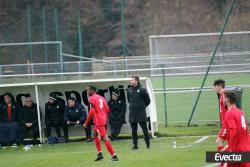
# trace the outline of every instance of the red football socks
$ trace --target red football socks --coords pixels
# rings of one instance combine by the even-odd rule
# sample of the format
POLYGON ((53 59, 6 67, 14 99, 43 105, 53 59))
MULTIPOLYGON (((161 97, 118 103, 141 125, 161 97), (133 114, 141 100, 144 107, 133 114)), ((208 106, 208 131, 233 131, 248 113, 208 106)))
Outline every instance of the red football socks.
POLYGON ((111 143, 108 139, 106 142, 105 140, 105 144, 106 148, 107 149, 111 156, 115 155, 115 153, 111 143))
POLYGON ((97 136, 95 139, 96 150, 97 148, 98 153, 102 152, 101 143, 99 138, 97 136))

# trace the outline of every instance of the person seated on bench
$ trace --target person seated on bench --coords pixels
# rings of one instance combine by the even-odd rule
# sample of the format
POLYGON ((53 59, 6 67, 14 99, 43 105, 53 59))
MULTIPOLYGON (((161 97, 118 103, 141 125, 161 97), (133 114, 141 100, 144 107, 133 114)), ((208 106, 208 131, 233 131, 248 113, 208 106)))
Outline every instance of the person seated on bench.
POLYGON ((20 125, 18 121, 18 115, 19 110, 14 100, 13 96, 9 93, 5 93, 4 96, 3 103, 0 108, 0 145, 11 145, 14 147, 18 146, 17 145, 20 141, 20 125))
POLYGON ((39 130, 38 119, 37 108, 37 104, 35 103, 33 103, 33 101, 31 97, 26 97, 25 101, 25 105, 21 108, 19 118, 21 126, 21 141, 24 142, 24 140, 27 136, 29 132, 32 132, 32 136, 34 140, 35 139, 39 137, 39 130))
MULTIPOLYGON (((73 97, 69 97, 67 100, 68 105, 67 106, 64 113, 64 119, 65 123, 67 126, 82 125, 84 124, 87 118, 87 115, 85 109, 83 105, 77 103, 75 98, 73 97)), ((86 138, 87 136, 87 141, 90 142, 92 141, 91 136, 91 126, 90 126, 86 128, 85 127, 86 138)), ((68 137, 68 129, 66 132, 66 137, 68 137)))
POLYGON ((54 127, 56 131, 57 137, 60 138, 61 138, 61 132, 60 128, 63 127, 64 135, 65 139, 66 137, 66 143, 67 141, 67 128, 64 124, 64 120, 63 117, 65 108, 65 104, 59 102, 59 101, 56 96, 52 95, 49 97, 49 101, 45 104, 45 119, 46 131, 46 135, 48 138, 51 137, 51 127, 54 127))
POLYGON ((125 100, 121 99, 117 91, 113 91, 112 94, 111 99, 108 103, 110 109, 109 116, 109 121, 111 133, 110 139, 113 140, 115 140, 118 136, 120 133, 122 127, 125 122, 126 106, 125 100))

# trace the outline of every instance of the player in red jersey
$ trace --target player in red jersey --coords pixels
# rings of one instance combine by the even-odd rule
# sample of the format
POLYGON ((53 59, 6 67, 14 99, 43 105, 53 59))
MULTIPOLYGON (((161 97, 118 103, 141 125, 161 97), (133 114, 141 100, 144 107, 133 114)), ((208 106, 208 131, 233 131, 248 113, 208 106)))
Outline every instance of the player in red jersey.
POLYGON ((97 157, 95 161, 99 161, 103 159, 101 144, 101 140, 105 140, 104 141, 106 148, 112 157, 111 160, 114 161, 118 161, 117 155, 115 153, 111 143, 108 138, 108 137, 105 126, 106 126, 108 113, 109 112, 109 108, 105 99, 101 96, 96 93, 96 87, 94 86, 88 86, 87 89, 87 94, 88 94, 90 98, 89 97, 90 110, 87 119, 84 124, 83 126, 86 127, 88 127, 87 126, 93 117, 94 125, 95 125, 94 132, 94 137, 96 148, 98 152, 98 153, 97 157))
MULTIPOLYGON (((225 115, 227 111, 227 107, 226 107, 224 99, 225 99, 224 97, 225 81, 222 79, 218 79, 214 81, 214 89, 217 94, 218 94, 219 100, 220 119, 221 127, 222 127, 220 131, 216 140, 218 150, 222 148, 224 148, 224 146, 220 145, 220 141, 222 140, 225 140, 226 136, 226 130, 224 126, 225 115)), ((223 167, 224 165, 224 163, 221 163, 220 167, 223 167)))
MULTIPOLYGON (((219 151, 240 152, 250 152, 250 138, 248 130, 248 125, 246 121, 245 113, 236 107, 237 95, 234 91, 226 91, 224 92, 225 98, 225 102, 228 109, 227 113, 225 114, 224 123, 224 127, 226 130, 226 140, 228 144, 228 146, 219 148, 219 151)), ((225 163, 226 167, 250 167, 250 163, 225 163)), ((224 140, 222 139, 218 141, 222 147, 224 144, 224 140)))
MULTIPOLYGON (((214 89, 217 94, 218 94, 219 98, 220 114, 220 120, 222 128, 221 129, 218 135, 216 142, 218 145, 218 141, 222 139, 224 139, 225 141, 226 135, 226 131, 224 127, 225 115, 227 112, 227 108, 225 104, 224 95, 225 81, 222 79, 218 79, 214 81, 214 89)), ((218 147, 220 146, 219 144, 218 147)))

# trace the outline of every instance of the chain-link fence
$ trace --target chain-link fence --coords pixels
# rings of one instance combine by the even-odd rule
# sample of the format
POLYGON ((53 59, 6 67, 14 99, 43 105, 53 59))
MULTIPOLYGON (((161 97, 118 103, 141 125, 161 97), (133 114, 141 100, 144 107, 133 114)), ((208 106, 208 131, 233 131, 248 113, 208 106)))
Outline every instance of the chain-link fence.
MULTIPOLYGON (((150 77, 152 70, 151 68, 143 68, 143 64, 138 66, 139 68, 129 68, 125 71, 123 66, 124 62, 122 61, 112 62, 116 64, 109 64, 102 62, 67 62, 63 63, 64 73, 60 73, 60 63, 56 64, 53 63, 49 64, 35 64, 13 67, 12 71, 16 70, 17 74, 9 74, 1 75, 1 79, 2 83, 21 83, 45 81, 77 80, 82 79, 86 80, 90 79, 103 78, 109 79, 118 78, 124 78, 125 76, 138 75, 142 77, 149 77, 153 85, 156 99, 158 118, 158 122, 170 125, 180 125, 187 124, 198 93, 200 84, 204 75, 191 74, 187 75, 181 75, 171 74, 168 67, 152 69, 163 76, 158 76, 150 77), (91 66, 96 70, 81 72, 81 67, 88 65, 91 66), (49 73, 46 73, 46 68, 49 67, 49 73), (20 74, 22 70, 24 74, 20 74), (27 73, 28 70, 32 73, 27 73)), ((212 86, 215 79, 222 78, 226 80, 227 89, 238 88, 242 89, 242 108, 246 113, 248 118, 250 118, 250 83, 249 70, 238 72, 221 72, 217 73, 211 72, 209 75, 201 96, 192 121, 192 124, 212 124, 219 123, 219 107, 217 94, 214 91, 212 86)), ((2 66, 3 71, 12 67, 9 66, 2 66)))
MULTIPOLYGON (((189 119, 191 115, 191 112, 194 106, 196 98, 200 89, 200 84, 202 80, 203 75, 189 75, 187 76, 168 76, 156 79, 155 76, 152 81, 155 89, 157 106, 158 112, 158 121, 163 123, 167 123, 170 125, 183 124, 187 125, 189 119), (162 89, 163 85, 163 79, 165 79, 166 85, 166 89, 165 91, 162 89), (164 93, 166 96, 166 106, 164 103, 164 93), (165 116, 165 111, 167 114, 167 119, 165 116)), ((242 91, 242 108, 246 113, 249 120, 250 116, 250 84, 249 73, 245 72, 246 73, 230 73, 210 74, 205 85, 205 87, 202 91, 198 105, 196 109, 192 120, 192 124, 215 124, 219 123, 219 108, 218 97, 213 88, 213 83, 215 79, 220 78, 225 79, 227 85, 226 89, 233 90, 241 89, 239 90, 242 91)))
MULTIPOLYGON (((0 29, 0 43, 11 43, 30 42, 30 45, 24 45, 0 46, 0 84, 48 81, 105 78, 122 78, 137 75, 150 78, 154 86, 156 98, 158 115, 158 121, 162 123, 175 124, 187 124, 201 83, 217 40, 218 33, 194 34, 162 36, 151 36, 148 46, 148 34, 166 34, 167 29, 172 26, 171 30, 177 28, 194 27, 195 32, 199 27, 200 21, 196 23, 192 21, 189 26, 183 26, 169 25, 176 19, 171 20, 157 10, 174 13, 170 10, 165 10, 164 1, 135 1, 113 0, 83 1, 77 0, 72 3, 65 1, 36 1, 31 2, 12 0, 10 5, 6 3, 0 3, 5 6, 4 10, 7 14, 2 19, 0 29), (47 44, 33 45, 41 41, 60 41, 63 45, 53 44, 47 44), (152 52, 148 57, 148 50, 152 52)), ((249 75, 250 69, 250 32, 229 32, 224 36, 209 73, 206 83, 193 117, 192 123, 199 124, 213 124, 219 121, 218 99, 212 88, 213 81, 218 78, 224 78, 228 87, 239 87, 243 90, 242 99, 242 108, 250 118, 250 79, 249 75)), ((217 13, 206 8, 206 12, 216 14, 212 17, 217 18, 217 13)), ((175 5, 173 0, 168 8, 174 9, 175 5)), ((208 29, 199 29, 202 33, 208 29)), ((223 19, 218 17, 218 24, 223 19)), ((186 16, 175 16, 179 19, 186 16)), ((187 5, 190 3, 182 1, 187 5)), ((213 3, 206 6, 215 5, 213 3)), ((208 27, 206 22, 204 27, 208 27)), ((184 32, 189 32, 186 28, 184 32)))
MULTIPOLYGON (((140 38, 135 30, 136 21, 134 16, 136 8, 144 3, 140 1, 133 2, 121 0, 110 0, 88 1, 75 0, 71 2, 67 1, 54 1, 48 0, 42 1, 38 1, 10 0, 12 1, 1 2, 1 10, 0 15, 1 19, 0 32, 0 43, 36 42, 43 41, 62 41, 63 45, 62 52, 88 58, 102 58, 106 56, 121 56, 140 55, 146 51, 147 45, 147 35, 140 32, 140 38)), ((0 64, 20 64, 21 62, 42 63, 59 62, 60 60, 57 46, 47 45, 38 45, 34 46, 33 44, 21 47, 0 47, 0 64)), ((64 61, 76 61, 71 57, 64 57, 64 61)), ((140 27, 136 27, 138 30, 140 27)))
POLYGON ((161 122, 166 122, 166 119, 170 123, 182 122, 186 124, 188 120, 194 123, 204 123, 208 124, 219 121, 219 108, 217 94, 212 90, 213 81, 219 78, 222 78, 226 81, 227 89, 238 87, 243 91, 242 102, 242 107, 248 115, 250 102, 249 95, 250 78, 249 80, 250 62, 249 46, 245 43, 250 40, 250 34, 249 30, 244 32, 225 32, 219 44, 217 43, 220 33, 183 34, 151 36, 149 37, 150 45, 150 54, 151 60, 150 64, 152 69, 160 66, 167 67, 163 72, 157 71, 151 70, 151 76, 166 76, 166 84, 165 89, 159 89, 158 96, 164 95, 162 99, 166 99, 167 103, 160 110, 166 112, 167 118, 161 122), (208 89, 203 89, 200 98, 197 98, 203 79, 207 79, 204 85, 208 89), (213 54, 215 55, 210 67, 209 63, 213 54), (208 76, 204 78, 208 68, 209 70, 208 76), (218 47, 215 53, 213 48, 218 47))

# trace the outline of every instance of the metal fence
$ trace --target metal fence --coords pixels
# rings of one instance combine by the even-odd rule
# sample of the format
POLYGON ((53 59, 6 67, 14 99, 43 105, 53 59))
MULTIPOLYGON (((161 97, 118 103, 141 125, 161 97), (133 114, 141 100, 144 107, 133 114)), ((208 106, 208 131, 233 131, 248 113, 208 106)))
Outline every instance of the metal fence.
MULTIPOLYGON (((15 1, 6 2, 1 4, 4 15, 2 18, 1 23, 0 43, 34 42, 41 41, 62 41, 64 45, 62 49, 65 53, 91 58, 96 57, 100 58, 107 55, 125 56, 130 55, 140 49, 133 49, 127 41, 129 39, 125 32, 125 14, 127 22, 131 18, 128 16, 133 12, 133 8, 141 2, 127 2, 125 7, 125 0, 117 1, 91 1, 85 2, 81 1, 67 2, 67 1, 59 3, 50 1, 36 2, 15 1), (125 8, 128 12, 125 13, 125 8), (130 46, 129 52, 127 51, 130 46)), ((20 64, 20 62, 41 63, 49 63, 59 61, 58 53, 56 47, 51 45, 38 45, 34 46, 33 44, 21 47, 0 47, 0 64, 20 64)), ((74 58, 65 58, 65 61, 74 61, 74 58)), ((129 33, 130 29, 127 29, 127 33, 129 33)))
MULTIPOLYGON (((58 59, 54 59, 47 63, 41 62, 19 61, 19 63, 0 64, 0 84, 17 83, 23 83, 45 81, 70 80, 104 78, 121 78, 128 77, 132 75, 138 75, 142 77, 150 77, 155 90, 159 122, 171 125, 182 124, 186 124, 191 113, 197 93, 203 77, 208 66, 207 64, 211 55, 207 53, 191 53, 168 55, 158 55, 157 57, 143 56, 133 56, 124 58, 122 57, 105 57, 101 59, 87 57, 76 55, 69 53, 64 53, 62 48, 67 47, 63 43, 59 41, 59 52, 58 59), (152 66, 153 61, 158 63, 152 66)), ((218 123, 219 119, 218 110, 218 102, 216 94, 212 90, 211 86, 216 78, 225 78, 227 86, 234 87, 239 87, 243 90, 242 103, 243 110, 247 113, 247 117, 250 118, 250 65, 250 53, 248 50, 238 51, 231 50, 231 52, 218 52, 215 57, 215 60, 211 67, 207 81, 205 85, 208 89, 204 89, 199 103, 195 112, 194 118, 192 123, 199 124, 209 124, 218 123)), ((50 43, 40 42, 42 54, 44 54, 44 46, 50 43)), ((21 49, 23 45, 17 45, 12 49, 15 54, 15 48, 21 49)), ((38 43, 34 43, 30 43, 34 48, 38 43)), ((53 47, 56 54, 57 52, 57 47, 53 47)), ((6 43, 0 45, 6 47, 6 43)))
MULTIPOLYGON (((178 67, 166 67, 162 66, 153 69, 142 63, 139 63, 146 60, 135 58, 137 59, 123 60, 114 60, 106 62, 106 60, 63 62, 63 72, 61 72, 61 63, 43 63, 7 65, 0 65, 1 72, 0 79, 1 83, 22 83, 42 81, 71 80, 101 78, 121 78, 128 77, 132 75, 138 75, 142 77, 150 77, 154 88, 157 106, 158 118, 158 122, 172 125, 187 124, 199 87, 200 84, 207 65, 200 66, 178 67), (160 75, 155 76, 151 76, 152 69, 160 75), (126 64, 126 69, 124 68, 124 64, 126 64), (199 69, 199 73, 195 71, 199 69)), ((219 119, 218 99, 216 94, 211 87, 215 79, 220 78, 224 78, 228 87, 239 87, 243 90, 242 103, 243 110, 247 113, 247 117, 250 118, 250 67, 248 63, 244 64, 235 64, 213 65, 204 89, 199 103, 192 121, 193 124, 211 124, 218 123, 219 119)))
MULTIPOLYGON (((216 78, 224 78, 227 86, 231 85, 232 86, 239 87, 243 90, 242 107, 248 114, 249 108, 249 87, 250 81, 249 76, 250 58, 248 41, 250 41, 250 31, 244 31, 242 32, 224 32, 223 36, 219 33, 184 34, 150 36, 149 38, 151 62, 150 63, 152 70, 160 66, 168 67, 161 72, 153 70, 151 72, 151 76, 165 76, 166 73, 168 77, 167 81, 163 78, 163 83, 167 83, 163 87, 163 98, 165 102, 164 109, 165 113, 169 113, 168 119, 173 122, 177 120, 186 122, 187 117, 189 117, 188 126, 192 120, 192 115, 194 112, 197 124, 197 122, 211 123, 211 120, 219 120, 215 113, 218 109, 218 103, 216 106, 216 95, 211 89, 206 91, 198 89, 189 91, 189 88, 206 86, 210 88, 216 78), (191 115, 187 114, 188 109, 193 111, 191 115), (209 72, 209 76, 204 77, 205 72, 209 72), (182 88, 181 91, 175 88, 182 88), (169 91, 169 89, 173 89, 175 91, 169 91), (178 117, 173 117, 177 113, 178 117), (191 104, 186 101, 192 101, 191 104), (213 55, 213 59, 211 59, 211 55, 213 55), (200 97, 201 90, 202 92, 200 97)), ((224 31, 225 23, 222 30, 224 31)))
MULTIPOLYGON (((153 14, 148 12, 150 8, 144 7, 138 15, 136 9, 142 9, 143 1, 103 1, 77 1, 64 8, 68 2, 52 3, 22 2, 16 1, 1 4, 6 6, 3 10, 7 13, 2 21, 0 37, 0 84, 36 82, 43 81, 71 80, 101 78, 122 78, 137 75, 144 77, 150 77, 155 90, 159 122, 167 124, 186 124, 190 115, 200 85, 218 37, 219 33, 189 34, 150 36, 148 41, 148 34, 159 33, 158 26, 162 29, 166 28, 165 22, 160 23, 153 14), (150 28, 152 19, 156 26, 152 29, 150 28), (15 17, 9 13, 15 11, 15 17), (149 49, 151 55, 134 56, 148 54, 149 49), (150 26, 144 29, 145 23, 150 26), (44 42, 33 42, 35 41, 46 41, 44 42)), ((243 32, 225 32, 213 63, 199 103, 195 113, 193 123, 218 123, 218 100, 211 86, 214 80, 218 78, 224 78, 229 87, 239 87, 243 89, 242 104, 243 109, 250 119, 250 44, 250 31, 243 32)), ((153 1, 147 3, 147 7, 158 7, 150 4, 157 4, 153 1)), ((160 32, 173 32, 164 30, 160 32)))
MULTIPOLYGON (((166 35, 150 36, 149 38, 151 63, 151 68, 164 64, 169 67, 175 67, 179 65, 181 67, 199 66, 207 65, 211 57, 212 51, 216 44, 218 37, 221 33, 201 33, 199 34, 186 34, 166 35), (162 58, 165 57, 165 59, 162 58)), ((250 31, 243 31, 241 32, 225 32, 221 41, 220 46, 217 51, 214 58, 213 65, 217 65, 234 64, 239 67, 241 66, 237 64, 246 64, 250 62, 250 56, 249 49, 250 51, 249 45, 245 44, 250 40, 250 31)), ((232 69, 218 69, 214 68, 214 70, 222 70, 227 71, 232 69)), ((195 71, 189 71, 192 72, 198 72, 202 69, 198 69, 195 71)), ((159 75, 153 71, 152 71, 152 75, 159 75)), ((234 69, 237 71, 242 70, 240 69, 234 69)))

